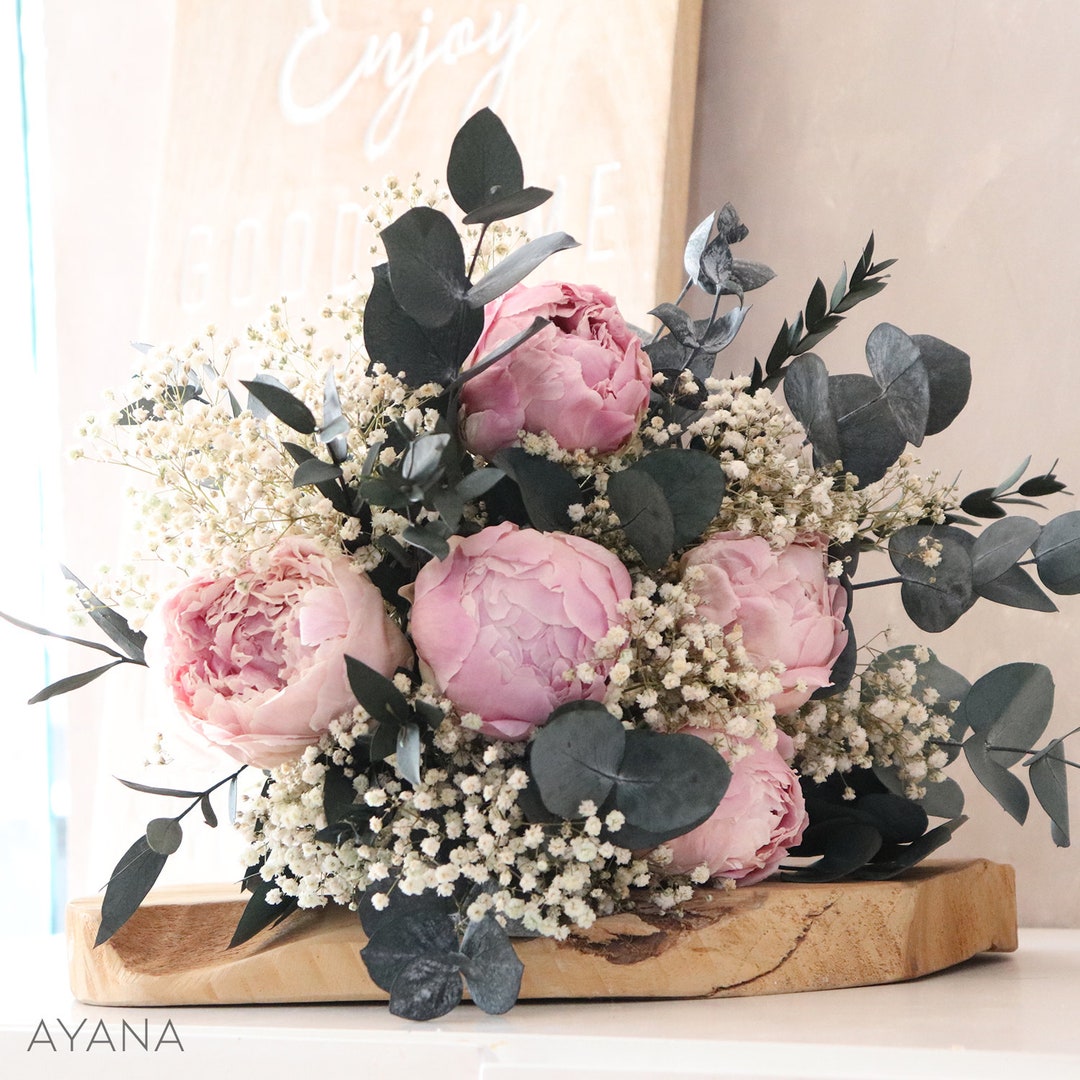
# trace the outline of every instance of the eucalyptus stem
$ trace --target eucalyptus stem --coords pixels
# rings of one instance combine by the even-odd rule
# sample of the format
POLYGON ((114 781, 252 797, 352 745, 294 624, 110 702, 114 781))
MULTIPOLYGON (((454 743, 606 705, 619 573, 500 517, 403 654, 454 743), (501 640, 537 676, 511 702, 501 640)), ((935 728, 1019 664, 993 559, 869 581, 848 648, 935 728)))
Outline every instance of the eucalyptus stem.
POLYGON ((470 264, 467 275, 470 282, 481 252, 482 244, 489 224, 485 222, 482 226, 478 239, 470 264))
POLYGON ((237 770, 203 791, 194 799, 192 803, 174 819, 179 822, 213 792, 224 785, 231 782, 237 778, 248 766, 246 764, 240 766, 237 770))
POLYGON ((892 577, 866 582, 852 583, 851 587, 853 591, 855 590, 893 584, 901 583, 905 580, 900 575, 892 577))

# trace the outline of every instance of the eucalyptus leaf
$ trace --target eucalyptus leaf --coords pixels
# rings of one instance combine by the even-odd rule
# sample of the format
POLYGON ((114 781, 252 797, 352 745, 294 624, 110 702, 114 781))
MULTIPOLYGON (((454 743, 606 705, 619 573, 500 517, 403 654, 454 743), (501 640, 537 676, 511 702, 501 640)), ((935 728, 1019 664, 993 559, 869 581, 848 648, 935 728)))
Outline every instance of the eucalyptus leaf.
POLYGON ((191 790, 152 786, 115 777, 121 784, 130 789, 144 793, 172 797, 188 799, 200 798, 205 792, 191 790))
POLYGON ((1032 790, 1043 809, 1051 820, 1052 838, 1058 847, 1067 847, 1070 843, 1070 831, 1067 774, 1067 769, 1063 756, 1063 743, 1060 739, 1054 741, 1043 755, 1030 763, 1029 776, 1032 790))
POLYGON ((396 301, 407 314, 424 328, 435 328, 447 325, 460 311, 469 288, 461 242, 455 227, 446 215, 430 207, 416 205, 383 229, 381 235, 388 259, 390 284, 396 301))
POLYGON ((389 992, 401 971, 418 958, 427 957, 450 963, 449 958, 457 954, 458 943, 451 918, 437 911, 420 909, 416 911, 402 911, 400 917, 379 921, 361 955, 369 975, 378 987, 389 992))
POLYGON ((293 475, 293 487, 298 488, 306 485, 324 483, 339 479, 344 475, 339 465, 322 461, 317 458, 313 457, 299 464, 293 475))
POLYGON ((28 704, 38 704, 58 695, 78 689, 95 680, 109 670, 128 661, 122 658, 87 671, 63 678, 46 686, 28 700, 28 704))
POLYGON ((555 710, 545 725, 538 730, 530 747, 529 774, 546 808, 566 820, 578 819, 580 803, 591 800, 598 808, 606 800, 613 787, 626 746, 627 735, 620 722, 598 703, 584 701, 570 703, 555 710))
POLYGON ((520 345, 540 332, 549 324, 550 320, 541 316, 536 316, 530 325, 504 341, 494 350, 485 356, 475 364, 458 374, 451 385, 455 388, 459 388, 465 383, 479 375, 516 349, 520 345))
POLYGON ((441 956, 420 956, 412 959, 402 967, 390 988, 389 1012, 393 1015, 416 1021, 436 1019, 452 1011, 462 1000, 462 979, 458 964, 441 956))
POLYGON ((991 581, 975 586, 979 596, 1000 604, 1017 608, 1047 612, 1055 612, 1059 609, 1021 566, 1016 565, 991 581))
POLYGON ((398 773, 415 788, 421 785, 421 743, 419 726, 415 723, 407 723, 398 728, 396 744, 396 765, 398 773))
POLYGON ((266 881, 259 878, 252 889, 251 895, 240 918, 228 947, 230 949, 241 945, 263 930, 282 921, 298 909, 298 900, 294 897, 283 896, 281 902, 277 904, 267 903, 267 897, 272 890, 279 888, 275 880, 266 881))
POLYGON ((1027 517, 1009 517, 989 525, 976 539, 971 552, 973 584, 977 590, 999 577, 1013 567, 1024 553, 1031 548, 1040 535, 1041 529, 1037 522, 1027 517))
POLYGON ((401 459, 401 475, 404 480, 422 489, 440 475, 444 469, 443 458, 452 438, 448 433, 440 434, 421 434, 410 442, 401 459))
POLYGON ((545 458, 531 455, 518 446, 499 451, 495 456, 495 464, 514 481, 518 488, 531 524, 539 531, 566 531, 573 525, 567 508, 582 501, 582 494, 577 481, 566 468, 545 458))
POLYGON ((491 914, 478 921, 470 921, 462 940, 461 951, 467 959, 461 965, 471 999, 487 1014, 504 1014, 514 1005, 519 994, 524 965, 518 957, 505 930, 491 914))
POLYGON ((119 658, 121 654, 103 643, 88 640, 59 633, 29 623, 7 614, 0 612, 0 618, 23 630, 75 644, 102 652, 108 655, 119 658))
POLYGON ((252 398, 260 402, 270 414, 274 416, 288 427, 302 434, 311 435, 316 431, 316 421, 308 406, 279 384, 257 376, 251 380, 241 380, 241 384, 247 389, 252 398))
POLYGON ((1002 808, 1020 824, 1025 822, 1031 800, 1024 784, 996 759, 997 755, 991 756, 988 750, 986 733, 974 732, 964 743, 964 754, 970 768, 983 787, 992 795, 1002 808))
POLYGON ((167 856, 153 850, 150 846, 144 832, 124 854, 116 865, 106 887, 101 909, 101 920, 95 940, 95 948, 109 940, 132 916, 157 880, 167 860, 167 856))
POLYGON ((810 883, 836 881, 850 876, 871 860, 881 848, 883 838, 875 827, 845 818, 839 818, 808 826, 804 833, 802 843, 797 847, 789 850, 788 854, 795 857, 821 854, 821 858, 808 866, 798 868, 782 867, 781 879, 810 883))
POLYGON ((474 308, 481 308, 520 282, 549 257, 557 252, 579 246, 577 241, 566 233, 558 232, 537 238, 512 251, 504 258, 478 282, 469 289, 466 298, 469 305, 474 308))
POLYGON ((878 384, 869 376, 851 374, 831 376, 829 380, 830 406, 836 421, 840 444, 840 454, 844 469, 858 477, 858 489, 882 478, 904 451, 907 441, 896 424, 893 414, 878 384))
POLYGON ((921 445, 928 421, 930 402, 929 378, 916 344, 906 333, 891 324, 881 323, 871 332, 866 343, 866 357, 873 377, 881 387, 897 428, 907 441, 916 446, 921 445))
POLYGON ((993 760, 1007 768, 1025 756, 1020 750, 1029 751, 1047 727, 1053 710, 1055 690, 1052 674, 1045 665, 1034 663, 1012 663, 995 668, 974 683, 961 706, 964 719, 974 732, 985 734, 989 749, 1001 745, 1021 748, 1016 751, 993 751, 993 760))
POLYGON ((502 470, 494 467, 485 467, 468 474, 457 484, 456 489, 458 495, 467 502, 480 498, 506 475, 502 470))
POLYGON ((143 632, 133 630, 126 619, 95 596, 79 578, 66 566, 61 566, 64 577, 76 587, 80 602, 92 620, 121 651, 133 661, 141 665, 145 665, 144 650, 147 638, 143 632))
POLYGON ((692 232, 684 249, 683 264, 687 276, 699 284, 701 256, 707 244, 713 228, 714 214, 710 213, 692 232))
POLYGON ((650 569, 659 569, 670 558, 676 548, 676 529, 674 515, 660 483, 646 470, 630 468, 614 474, 609 479, 607 495, 612 508, 617 515, 626 538, 650 569))
POLYGON ((807 440, 813 445, 815 462, 820 466, 825 466, 841 459, 842 454, 837 424, 831 402, 828 371, 820 357, 812 353, 806 353, 791 361, 784 379, 784 395, 790 410, 806 431, 807 440))
POLYGON ((427 526, 410 525, 405 528, 400 535, 401 540, 426 552, 437 559, 444 559, 451 553, 446 537, 436 530, 433 522, 427 526))
POLYGON ((919 358, 926 370, 930 385, 930 409, 927 419, 926 433, 931 436, 945 430, 961 413, 971 390, 971 357, 945 341, 926 334, 916 334, 911 337, 919 351, 919 358))
MULTIPOLYGON (((619 763, 614 793, 614 807, 624 814, 627 826, 652 833, 654 845, 681 835, 701 824, 712 815, 728 787, 732 773, 724 759, 708 742, 693 735, 636 730, 626 734, 624 753, 619 763)), ((621 831, 614 836, 621 842, 621 831)))
POLYGON ((466 215, 462 220, 465 225, 481 224, 485 225, 504 220, 526 213, 540 206, 552 197, 553 192, 539 187, 531 186, 519 191, 496 198, 466 215))
POLYGON ((928 632, 939 632, 949 627, 977 601, 972 580, 971 549, 975 541, 970 535, 952 526, 930 526, 914 525, 900 530, 889 539, 889 554, 894 567, 903 579, 901 597, 907 614, 919 628, 928 632), (927 550, 920 542, 924 541, 940 544, 939 559, 934 566, 927 565, 920 556, 927 550))
POLYGON ((1043 584, 1054 593, 1070 595, 1080 592, 1080 511, 1072 511, 1054 518, 1044 526, 1040 535, 1033 548, 1038 575, 1043 584))
POLYGON ((167 856, 173 854, 180 846, 183 836, 182 828, 178 819, 174 818, 157 818, 150 821, 146 828, 146 839, 151 849, 159 854, 167 856))
POLYGON ((501 198, 521 192, 523 185, 523 169, 520 156, 506 127, 490 108, 483 108, 471 116, 458 131, 452 143, 447 168, 447 183, 453 199, 466 215, 501 198))
POLYGON ((411 715, 407 700, 391 680, 356 658, 346 655, 345 660, 347 676, 351 689, 357 700, 374 720, 395 726, 408 722, 411 715))
POLYGON ((1020 465, 992 490, 992 497, 996 498, 1006 493, 1013 485, 1017 483, 1026 471, 1031 462, 1031 455, 1028 455, 1020 465))

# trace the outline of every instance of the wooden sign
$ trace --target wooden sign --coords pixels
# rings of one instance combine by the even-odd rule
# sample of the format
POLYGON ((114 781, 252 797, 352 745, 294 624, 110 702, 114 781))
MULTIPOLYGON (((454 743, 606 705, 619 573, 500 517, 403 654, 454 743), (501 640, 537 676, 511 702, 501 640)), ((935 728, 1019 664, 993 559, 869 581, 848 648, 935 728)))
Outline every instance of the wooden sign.
POLYGON ((450 143, 461 122, 487 105, 499 113, 522 153, 526 183, 551 188, 555 198, 521 220, 532 236, 561 228, 580 240, 580 249, 557 256, 538 276, 601 284, 615 295, 627 317, 640 324, 651 307, 677 293, 685 226, 701 0, 450 0, 437 4, 407 0, 187 0, 177 5, 164 143, 165 155, 150 244, 142 334, 155 343, 199 332, 211 321, 235 333, 284 294, 302 310, 317 310, 327 294, 365 285, 383 254, 366 216, 371 196, 364 191, 392 174, 406 184, 417 172, 426 191, 443 182, 450 143))

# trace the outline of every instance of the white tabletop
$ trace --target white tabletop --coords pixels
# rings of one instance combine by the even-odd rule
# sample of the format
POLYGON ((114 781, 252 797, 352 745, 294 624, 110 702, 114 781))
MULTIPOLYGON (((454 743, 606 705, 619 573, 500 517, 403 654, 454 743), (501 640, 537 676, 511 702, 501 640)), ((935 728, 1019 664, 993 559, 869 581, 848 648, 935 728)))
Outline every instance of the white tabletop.
POLYGON ((491 1017, 466 1004, 438 1021, 421 1024, 395 1019, 383 1005, 232 1006, 148 1009, 87 1007, 74 1001, 67 987, 63 939, 3 943, 0 1002, 0 1073, 7 1079, 63 1077, 210 1080, 219 1077, 347 1077, 351 1080, 465 1080, 702 1080, 713 1077, 770 1078, 932 1078, 995 1080, 1080 1078, 1080 930, 1022 930, 1017 954, 981 956, 951 971, 905 984, 792 995, 705 1001, 519 1005, 505 1017, 491 1017), (142 1037, 148 1030, 150 1050, 142 1050, 123 1023, 142 1037), (57 1049, 49 1047, 41 1021, 57 1049))

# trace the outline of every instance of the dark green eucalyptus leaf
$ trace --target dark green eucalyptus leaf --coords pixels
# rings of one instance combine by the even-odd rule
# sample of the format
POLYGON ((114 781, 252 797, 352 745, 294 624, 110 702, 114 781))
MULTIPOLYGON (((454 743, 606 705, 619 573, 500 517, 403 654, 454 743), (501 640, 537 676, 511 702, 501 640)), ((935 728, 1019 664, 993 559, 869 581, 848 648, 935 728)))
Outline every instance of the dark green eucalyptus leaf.
POLYGON ((834 663, 830 673, 830 680, 828 684, 815 690, 810 700, 822 700, 840 693, 847 689, 854 677, 858 661, 858 646, 853 625, 849 615, 844 617, 844 628, 847 636, 844 647, 834 663))
POLYGON ((377 727, 373 736, 370 749, 371 760, 377 762, 386 761, 396 753, 398 726, 392 723, 384 722, 377 727))
MULTIPOLYGON (((451 958, 458 954, 458 942, 451 919, 439 911, 422 907, 418 910, 403 908, 392 918, 380 919, 360 955, 373 982, 382 989, 389 992, 400 972, 417 959, 427 957, 452 965, 456 975, 459 966, 451 958)), ((398 898, 395 896, 386 912, 391 911, 398 898)))
POLYGON ((873 377, 881 388, 898 429, 907 441, 916 446, 922 445, 929 415, 930 395, 928 374, 922 362, 918 347, 908 335, 892 324, 881 323, 871 332, 866 343, 866 358, 873 377))
MULTIPOLYGON (((700 339, 701 348, 708 354, 714 354, 726 348, 737 335, 750 306, 740 306, 732 309, 709 324, 709 320, 697 320, 694 325, 700 339)), ((699 374, 699 378, 706 377, 699 374)))
POLYGON ((990 524, 976 539, 971 552, 973 585, 978 590, 1007 572, 1035 542, 1039 536, 1041 528, 1033 519, 1022 517, 1010 517, 990 524))
POLYGON ((999 519, 1006 516, 1006 510, 997 504, 993 496, 993 488, 983 488, 971 493, 963 498, 960 505, 963 512, 980 517, 990 519, 999 519))
POLYGON ((418 206, 410 209, 384 229, 381 234, 388 258, 390 283, 395 299, 408 315, 423 327, 432 328, 445 326, 459 313, 469 289, 461 240, 453 224, 446 215, 430 207, 418 206))
POLYGON ((373 361, 384 364, 391 373, 403 372, 408 386, 419 387, 428 383, 446 385, 454 378, 461 364, 475 345, 483 328, 483 312, 464 307, 457 319, 438 329, 423 326, 409 315, 397 301, 390 285, 388 265, 383 264, 374 268, 374 282, 365 308, 363 332, 365 348, 373 361))
POLYGON ((75 585, 80 602, 92 620, 124 654, 140 665, 145 665, 144 649, 146 642, 146 635, 140 631, 133 630, 126 619, 117 612, 107 606, 89 590, 83 582, 66 566, 61 566, 64 577, 75 585))
POLYGON ((491 109, 485 107, 474 114, 461 126, 452 143, 447 168, 447 183, 453 198, 461 210, 467 214, 490 203, 494 199, 521 192, 523 185, 523 169, 520 156, 506 127, 491 109))
POLYGON ((830 406, 836 421, 840 444, 841 458, 845 471, 855 474, 860 488, 881 479, 904 451, 907 441, 897 426, 892 413, 878 384, 868 375, 832 375, 829 380, 830 406))
POLYGON ((130 789, 144 793, 172 797, 188 799, 200 798, 205 792, 182 789, 177 789, 165 787, 158 787, 135 782, 116 777, 121 784, 130 789))
POLYGON ((356 658, 346 655, 345 659, 347 675, 350 687, 357 700, 373 719, 382 724, 386 723, 395 726, 408 722, 411 714, 406 698, 388 678, 356 658))
POLYGON ((889 880, 918 864, 939 849, 952 838, 953 833, 968 819, 957 815, 953 820, 945 822, 926 833, 912 843, 891 848, 888 858, 882 858, 880 854, 871 862, 859 870, 853 877, 862 880, 889 880))
POLYGON ((466 958, 461 968, 471 998, 485 1013, 498 1015, 506 1012, 516 1003, 525 966, 517 956, 505 929, 490 914, 478 921, 470 921, 462 940, 461 951, 466 958))
POLYGON ((804 833, 802 842, 798 847, 790 849, 788 854, 795 857, 821 854, 821 858, 808 866, 797 868, 783 867, 781 876, 783 880, 813 883, 836 881, 851 875, 869 862, 881 848, 882 837, 876 828, 845 817, 810 824, 804 833))
POLYGON ((924 807, 900 793, 869 793, 858 798, 850 809, 854 816, 877 829, 884 840, 890 843, 903 844, 912 842, 923 835, 928 825, 927 812, 924 807))
POLYGON ((1015 565, 993 580, 982 585, 975 585, 978 595, 996 603, 1018 608, 1046 612, 1055 612, 1059 609, 1021 566, 1015 565))
POLYGON ((558 232, 537 238, 512 251, 469 290, 466 298, 469 305, 474 308, 481 308, 520 282, 549 257, 557 252, 579 246, 577 241, 566 233, 558 232))
POLYGON ((441 897, 429 890, 416 894, 406 894, 394 887, 395 879, 391 878, 371 887, 358 896, 357 911, 364 933, 370 938, 380 929, 387 926, 403 926, 419 919, 440 918, 450 927, 451 937, 440 936, 440 940, 445 942, 456 941, 453 931, 457 909, 456 897, 441 897), (377 891, 388 895, 388 904, 380 909, 375 909, 371 897, 377 891))
POLYGON ((46 686, 28 700, 28 704, 38 704, 51 698, 80 688, 95 680, 109 670, 128 661, 122 658, 87 671, 63 678, 46 686))
POLYGON ((462 1000, 462 978, 458 962, 439 956, 421 956, 412 959, 402 967, 390 988, 389 1010, 392 1015, 416 1021, 436 1019, 452 1011, 462 1000))
POLYGON ((531 186, 519 191, 494 199, 463 217, 464 225, 487 224, 508 219, 528 212, 538 207, 550 199, 553 193, 547 189, 531 186))
POLYGON ((217 815, 212 806, 208 793, 201 796, 200 803, 200 807, 205 823, 211 828, 216 828, 219 824, 217 815))
POLYGON ((397 730, 396 745, 396 766, 398 773, 414 787, 419 787, 421 780, 421 752, 422 748, 419 725, 410 722, 403 725, 397 730))
POLYGON ((323 777, 323 808, 327 823, 332 824, 346 819, 355 808, 356 790, 353 778, 347 776, 343 767, 327 761, 323 777))
POLYGON ((325 462, 317 458, 313 457, 299 465, 293 474, 293 487, 298 488, 306 485, 324 483, 339 479, 343 476, 342 468, 336 464, 325 462))
POLYGON ((468 474, 456 485, 456 493, 467 502, 480 498, 506 475, 502 470, 494 467, 485 467, 468 474))
POLYGON ((627 742, 627 735, 621 723, 598 702, 572 702, 555 710, 546 724, 537 731, 530 748, 529 774, 547 808, 567 821, 579 817, 579 805, 585 801, 592 801, 598 807, 606 800, 614 785, 627 742))
POLYGON ((154 851, 150 846, 144 832, 125 853, 116 865, 106 887, 101 910, 101 920, 95 940, 95 948, 109 940, 132 916, 157 880, 167 860, 167 856, 154 851))
POLYGON ((451 533, 456 533, 460 526, 465 510, 465 502, 454 488, 447 487, 434 487, 428 491, 428 502, 437 511, 442 522, 451 533))
POLYGON ((929 411, 925 429, 926 436, 933 435, 948 427, 967 404, 971 383, 970 360, 968 355, 952 345, 929 335, 913 335, 911 339, 917 347, 929 381, 929 411))
POLYGON ((241 384, 247 389, 252 398, 259 402, 274 416, 288 427, 302 434, 309 435, 315 433, 317 425, 314 416, 306 404, 297 398, 288 390, 279 385, 276 380, 272 383, 263 377, 258 376, 251 380, 241 380, 241 384))
POLYGON ((739 295, 759 288, 766 284, 775 277, 775 273, 771 268, 764 264, 747 260, 734 259, 729 273, 735 287, 726 286, 721 289, 721 293, 730 293, 739 295))
POLYGON ((609 477, 607 496, 628 540, 649 568, 656 569, 662 567, 673 554, 676 546, 676 529, 674 515, 662 487, 647 470, 630 468, 609 477))
POLYGON ((857 288, 852 287, 845 298, 832 309, 835 314, 842 314, 848 312, 857 305, 882 291, 888 283, 884 281, 869 281, 857 288))
POLYGON ((722 284, 730 284, 737 287, 737 283, 731 280, 730 273, 734 260, 727 237, 720 232, 706 244, 701 256, 697 276, 697 286, 710 295, 715 295, 722 284))
POLYGON ((401 540, 426 552, 437 559, 444 559, 449 555, 450 549, 446 537, 435 528, 436 522, 431 522, 425 526, 409 525, 400 535, 401 540))
POLYGON ((995 746, 1006 746, 1029 750, 1046 729, 1052 714, 1055 688, 1052 674, 1045 665, 1033 663, 1012 663, 997 667, 975 682, 961 706, 964 719, 974 732, 984 734, 993 754, 993 760, 1007 768, 1019 761, 1024 755, 1020 750, 1009 752, 993 750, 995 746))
POLYGON ((573 525, 567 508, 582 501, 582 494, 577 481, 569 471, 561 465, 542 457, 531 455, 518 446, 499 451, 495 456, 495 464, 514 481, 518 488, 531 525, 539 531, 566 531, 573 525))
POLYGON ((830 295, 829 308, 830 311, 835 310, 847 291, 848 277, 846 263, 830 295))
POLYGON ((889 554, 894 567, 903 579, 901 597, 906 613, 920 629, 929 632, 939 632, 949 627, 974 604, 977 598, 972 581, 971 549, 975 541, 970 535, 952 526, 916 526, 902 528, 889 539, 889 554), (934 541, 941 545, 939 562, 934 566, 928 566, 919 556, 926 549, 920 544, 923 540, 934 541))
MULTIPOLYGON (((654 834, 656 844, 682 835, 706 821, 716 809, 730 782, 731 772, 723 758, 708 742, 693 735, 636 730, 626 734, 624 752, 619 763, 614 792, 614 807, 624 814, 627 826, 654 834)), ((614 836, 621 844, 623 829, 614 836)))
POLYGON ((1043 809, 1051 820, 1052 838, 1057 847, 1068 847, 1070 843, 1070 830, 1068 796, 1067 769, 1064 758, 1064 743, 1059 739, 1051 743, 1046 753, 1030 763, 1029 776, 1032 790, 1043 809))
POLYGON ((296 897, 283 896, 279 904, 269 904, 266 899, 267 895, 278 886, 276 880, 265 881, 260 878, 253 885, 250 897, 241 916, 228 947, 230 949, 245 943, 261 931, 283 920, 298 909, 298 901, 296 897))
POLYGON ((1019 486, 1018 491, 1020 495, 1027 497, 1043 497, 1064 491, 1067 485, 1059 480, 1051 473, 1030 478, 1019 486))
POLYGON ((318 440, 327 445, 335 462, 340 463, 346 459, 348 452, 346 437, 350 425, 344 414, 337 389, 332 364, 327 370, 324 380, 324 386, 322 426, 318 432, 318 440))
POLYGON ((842 455, 836 418, 832 410, 828 372, 822 360, 814 353, 805 353, 791 362, 784 379, 784 395, 790 410, 806 431, 807 440, 813 445, 815 462, 820 466, 826 466, 840 459, 842 455))
POLYGON ((667 303, 662 303, 647 313, 657 318, 681 346, 695 346, 699 344, 694 321, 691 315, 675 304, 667 303))
POLYGON ((637 471, 643 471, 657 481, 671 510, 673 520, 675 549, 679 550, 697 541, 719 513, 725 492, 726 482, 724 470, 720 462, 709 453, 698 449, 670 448, 655 451, 638 460, 630 469, 637 471))
MULTIPOLYGON (((930 816, 951 819, 958 818, 962 813, 965 801, 963 791, 959 784, 951 778, 946 778, 939 782, 926 785, 926 795, 915 802, 930 816)), ((905 784, 900 780, 897 767, 876 764, 873 770, 875 775, 893 794, 905 796, 905 784)))
POLYGON ((54 638, 93 649, 114 657, 121 657, 121 654, 108 646, 101 643, 62 634, 31 624, 0 611, 0 618, 21 629, 40 635, 54 638))
POLYGON ((967 762, 977 779, 1007 813, 1022 825, 1025 821, 1029 807, 1030 799, 1024 784, 997 760, 997 754, 992 756, 988 751, 986 733, 974 732, 964 743, 964 751, 967 762))
POLYGON ((422 489, 442 474, 444 470, 443 458, 451 439, 450 434, 423 434, 412 439, 401 459, 401 475, 404 480, 422 489))
POLYGON ((827 313, 827 294, 823 281, 818 278, 811 290, 805 308, 805 321, 808 330, 814 330, 827 313))
POLYGON ((150 821, 146 828, 146 838, 151 849, 156 853, 167 856, 173 854, 179 847, 183 838, 182 826, 177 818, 157 818, 150 821))
POLYGON ((549 324, 550 320, 541 316, 536 316, 530 325, 504 341, 494 350, 472 366, 459 373, 450 385, 457 389, 489 368, 509 354, 526 341, 540 332, 549 324))
POLYGON ((1032 550, 1035 557, 1038 575, 1043 584, 1054 593, 1068 595, 1080 593, 1080 511, 1072 511, 1054 518, 1044 527, 1032 550))

